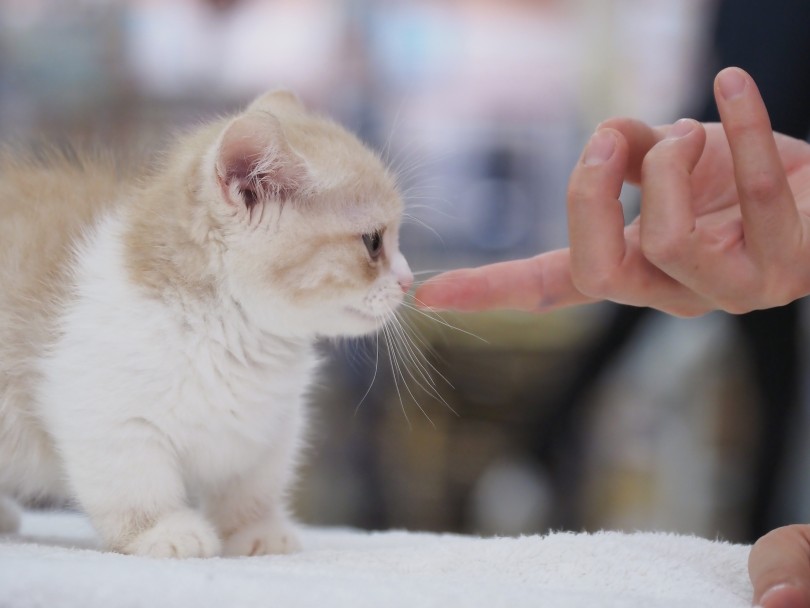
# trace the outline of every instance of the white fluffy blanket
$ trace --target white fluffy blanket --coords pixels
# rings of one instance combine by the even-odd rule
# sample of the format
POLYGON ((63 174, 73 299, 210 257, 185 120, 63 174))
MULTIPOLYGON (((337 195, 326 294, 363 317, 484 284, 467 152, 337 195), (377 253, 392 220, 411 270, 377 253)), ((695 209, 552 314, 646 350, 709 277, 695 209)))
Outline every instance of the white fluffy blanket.
POLYGON ((748 608, 752 591, 746 573, 748 547, 677 535, 641 533, 555 534, 514 538, 480 538, 395 531, 376 534, 344 529, 306 529, 303 534, 304 550, 296 555, 227 559, 158 560, 100 552, 92 530, 81 516, 62 513, 26 513, 20 535, 0 539, 0 607, 153 608, 345 607, 358 608, 478 607, 623 608, 748 608))

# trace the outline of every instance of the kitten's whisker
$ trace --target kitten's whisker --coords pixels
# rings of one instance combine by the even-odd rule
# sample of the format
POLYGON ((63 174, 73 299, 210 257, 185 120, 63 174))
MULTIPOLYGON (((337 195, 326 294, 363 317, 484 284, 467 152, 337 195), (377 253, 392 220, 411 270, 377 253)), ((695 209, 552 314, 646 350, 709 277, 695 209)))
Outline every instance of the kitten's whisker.
POLYGON ((445 190, 445 186, 440 180, 436 179, 434 183, 422 181, 408 185, 402 192, 408 200, 414 199, 423 200, 433 200, 450 206, 454 206, 450 199, 446 198, 443 194, 445 190))
POLYGON ((373 358, 372 355, 368 340, 362 340, 362 346, 363 360, 367 363, 373 363, 377 365, 379 358, 379 340, 375 333, 375 345, 374 354, 373 358))
POLYGON ((414 271, 411 273, 415 276, 419 276, 427 274, 438 274, 444 272, 445 272, 445 270, 437 269, 427 269, 429 270, 414 271))
POLYGON ((397 109, 395 113, 394 118, 383 148, 381 152, 381 157, 387 165, 390 165, 390 160, 391 144, 395 133, 399 125, 398 125, 402 110, 404 106, 404 101, 402 101, 397 109))
POLYGON ((414 363, 420 366, 423 377, 435 388, 436 384, 433 380, 432 374, 428 370, 426 366, 431 368, 449 387, 454 388, 451 382, 433 365, 423 351, 435 352, 433 346, 422 339, 417 328, 409 323, 407 318, 394 312, 392 319, 393 322, 398 328, 403 340, 415 359, 420 359, 424 363, 420 364, 419 360, 415 360, 414 363))
POLYGON ((409 148, 414 149, 418 143, 414 141, 408 141, 398 151, 400 156, 398 160, 392 162, 392 167, 397 177, 397 182, 401 183, 408 180, 416 171, 425 165, 424 161, 417 153, 408 158, 410 152, 409 148))
POLYGON ((405 202, 406 209, 424 209, 441 213, 448 213, 449 210, 457 210, 457 206, 454 201, 446 197, 443 193, 444 189, 439 186, 430 186, 431 190, 426 190, 422 187, 411 186, 401 192, 402 197, 405 202), (438 204, 449 209, 437 209, 436 204, 438 204))
POLYGON ((418 341, 421 346, 420 351, 425 350, 433 354, 437 354, 432 344, 427 342, 420 336, 418 327, 411 323, 409 321, 406 316, 403 315, 398 317, 398 320, 410 331, 408 335, 412 340, 418 341))
MULTIPOLYGON (((422 211, 425 215, 432 214, 455 221, 459 220, 457 214, 441 210, 432 205, 424 204, 415 205, 407 203, 405 209, 409 212, 422 211)), ((437 199, 431 197, 429 200, 437 201, 437 199)), ((427 201, 429 197, 425 197, 427 201)))
POLYGON ((379 357, 379 333, 375 334, 376 342, 376 355, 374 363, 374 371, 373 376, 369 385, 363 396, 357 405, 354 412, 354 416, 356 416, 358 412, 360 407, 370 393, 376 379, 378 371, 379 357))
MULTIPOLYGON (((437 314, 437 312, 429 307, 420 308, 404 301, 402 305, 407 308, 414 311, 423 316, 449 328, 474 338, 486 344, 490 343, 484 338, 472 332, 453 325, 437 314)), ((414 300, 421 303, 418 299, 414 297, 414 300)))
POLYGON ((402 379, 402 383, 413 401, 434 429, 436 426, 428 415, 411 389, 405 376, 403 369, 406 371, 413 381, 425 391, 428 392, 428 390, 413 373, 408 365, 408 360, 401 348, 402 344, 397 342, 396 338, 396 334, 392 334, 392 341, 394 345, 394 349, 399 357, 399 361, 397 361, 397 370, 398 368, 402 379))
MULTIPOLYGON (((429 350, 432 350, 432 346, 426 344, 418 335, 416 331, 412 329, 412 334, 407 333, 403 327, 403 339, 408 341, 415 352, 421 358, 422 364, 420 367, 421 372, 428 380, 433 387, 438 390, 436 383, 433 379, 432 374, 427 368, 440 377, 451 389, 456 389, 452 383, 428 358, 414 341, 414 337, 429 350)), ((420 363, 414 362, 418 365, 420 363)))
POLYGON ((415 148, 417 143, 414 139, 404 142, 397 151, 399 156, 396 158, 389 157, 389 166, 394 174, 397 183, 399 184, 408 180, 417 169, 424 165, 424 160, 420 155, 416 154, 410 156, 410 149, 415 148))
POLYGON ((409 214, 403 214, 403 218, 404 222, 411 222, 422 227, 426 229, 436 236, 443 245, 445 245, 445 241, 438 231, 436 230, 424 221, 417 217, 409 214))
POLYGON ((430 193, 424 192, 415 192, 408 190, 402 193, 403 198, 406 202, 406 209, 423 209, 445 215, 449 217, 457 218, 457 216, 450 215, 448 211, 444 211, 436 208, 434 203, 440 203, 455 209, 455 203, 445 197, 430 193), (434 204, 421 203, 417 203, 414 201, 428 201, 434 204))
MULTIPOLYGON (((464 279, 457 276, 443 276, 441 277, 435 277, 427 279, 422 279, 414 282, 414 286, 420 286, 429 280, 449 284, 457 283, 455 284, 463 283, 464 279)), ((441 274, 454 272, 458 270, 472 270, 470 269, 435 269, 437 270, 427 271, 423 274, 428 274, 432 272, 438 275, 441 274)), ((425 309, 429 309, 432 307, 425 305, 425 309)), ((419 272, 415 272, 414 275, 419 275, 419 272)), ((440 310, 439 308, 434 310, 440 310)))
MULTIPOLYGON (((399 159, 392 161, 389 165, 394 173, 395 179, 398 186, 409 181, 416 171, 432 164, 436 165, 441 161, 451 156, 451 152, 440 152, 432 151, 428 154, 423 148, 412 153, 411 151, 416 147, 418 143, 414 138, 405 142, 398 151, 399 159)), ((435 170, 433 179, 440 180, 435 170)), ((424 186, 420 183, 420 187, 424 186)))
POLYGON ((419 356, 426 360, 424 355, 408 334, 405 328, 402 324, 402 320, 398 318, 394 318, 393 322, 400 339, 401 346, 405 351, 410 361, 417 369, 425 381, 435 390, 437 385, 431 375, 419 359, 419 356))
POLYGON ((389 358, 396 390, 401 406, 402 411, 408 425, 409 429, 412 429, 412 425, 406 411, 402 394, 400 390, 395 367, 398 368, 398 363, 394 354, 390 336, 387 325, 383 325, 382 327, 387 346, 388 346, 389 358))
MULTIPOLYGON (((394 355, 393 359, 396 361, 397 368, 401 376, 404 386, 412 398, 416 405, 431 425, 436 428, 435 424, 421 405, 416 397, 411 390, 402 370, 402 366, 410 377, 425 391, 429 394, 432 394, 418 379, 407 365, 407 359, 401 348, 397 348, 401 343, 398 344, 393 335, 392 338, 392 344, 394 351, 402 360, 401 365, 394 355)), ((394 331, 395 325, 391 325, 392 331, 394 331)))
POLYGON ((405 409, 404 403, 401 392, 399 388, 399 383, 395 368, 395 364, 391 352, 392 349, 391 344, 391 339, 388 330, 387 325, 383 324, 381 328, 387 349, 388 353, 389 362, 396 391, 404 417, 409 428, 412 428, 409 418, 405 409))
POLYGON ((416 339, 420 344, 422 346, 421 351, 426 351, 430 353, 443 361, 445 360, 440 355, 432 344, 425 341, 421 336, 418 328, 403 315, 400 320, 410 329, 410 337, 416 339))
MULTIPOLYGON (((400 353, 403 357, 403 361, 410 360, 424 381, 430 388, 424 384, 410 372, 410 369, 406 368, 411 376, 424 391, 436 399, 440 401, 452 412, 457 416, 459 415, 454 409, 444 398, 440 393, 432 375, 424 365, 425 363, 448 384, 452 389, 453 387, 449 380, 436 369, 414 343, 411 337, 407 332, 404 327, 400 325, 399 330, 402 340, 401 345, 405 348, 405 353, 400 353), (403 355, 408 354, 407 358, 403 355)), ((396 318, 396 322, 399 323, 401 319, 396 318)))

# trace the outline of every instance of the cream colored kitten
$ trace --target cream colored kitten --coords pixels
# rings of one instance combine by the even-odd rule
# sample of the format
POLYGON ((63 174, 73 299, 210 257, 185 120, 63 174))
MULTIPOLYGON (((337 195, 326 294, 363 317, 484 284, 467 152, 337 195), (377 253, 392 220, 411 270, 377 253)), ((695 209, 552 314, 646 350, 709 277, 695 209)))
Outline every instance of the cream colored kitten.
MULTIPOLYGON (((305 423, 302 401, 317 362, 312 346, 317 337, 358 335, 377 330, 397 308, 413 277, 397 245, 402 206, 394 182, 377 157, 336 124, 306 112, 289 93, 262 96, 240 116, 204 127, 181 140, 154 171, 124 185, 110 163, 20 162, 5 154, 0 169, 0 492, 26 499, 44 495, 68 496, 85 510, 110 550, 154 556, 250 555, 294 550, 299 545, 284 503, 305 423)), ((17 522, 10 501, 0 498, 0 527, 13 528, 17 522)))

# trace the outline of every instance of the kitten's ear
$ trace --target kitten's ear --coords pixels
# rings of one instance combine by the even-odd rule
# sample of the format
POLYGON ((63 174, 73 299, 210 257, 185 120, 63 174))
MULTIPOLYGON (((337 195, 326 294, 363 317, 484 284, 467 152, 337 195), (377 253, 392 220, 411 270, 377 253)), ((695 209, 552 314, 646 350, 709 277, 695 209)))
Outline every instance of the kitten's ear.
POLYGON ((216 172, 224 196, 230 204, 251 207, 272 198, 286 200, 300 192, 306 186, 307 172, 303 159, 292 150, 286 140, 280 122, 272 114, 252 112, 235 119, 226 129, 221 138, 217 155, 216 172))

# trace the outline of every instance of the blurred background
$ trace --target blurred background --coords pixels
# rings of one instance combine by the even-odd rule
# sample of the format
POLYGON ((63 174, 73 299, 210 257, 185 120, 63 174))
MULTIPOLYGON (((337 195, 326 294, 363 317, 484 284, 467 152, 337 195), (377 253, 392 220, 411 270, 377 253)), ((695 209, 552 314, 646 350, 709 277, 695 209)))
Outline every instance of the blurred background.
MULTIPOLYGON (((810 69, 793 42, 795 25, 809 22, 807 1, 693 0, 0 0, 0 138, 21 146, 38 139, 89 140, 120 149, 157 150, 178 130, 240 107, 263 90, 282 87, 357 132, 399 174, 412 220, 403 228, 402 247, 421 280, 441 270, 527 256, 566 245, 565 193, 568 174, 597 122, 614 115, 629 115, 657 124, 686 115, 711 119, 711 77, 728 62, 745 66, 760 81, 777 128, 805 138, 810 102, 794 108, 810 69)), ((507 312, 471 315, 403 313, 436 387, 393 368, 381 339, 325 345, 326 365, 313 394, 311 446, 296 494, 297 514, 309 524, 501 534, 535 533, 551 529, 657 529, 747 542, 780 523, 810 520, 808 397, 805 390, 807 337, 800 302, 782 310, 740 318, 714 314, 690 321, 604 303, 542 316, 507 312)), ((624 201, 630 218, 639 201, 630 187, 624 201)))

